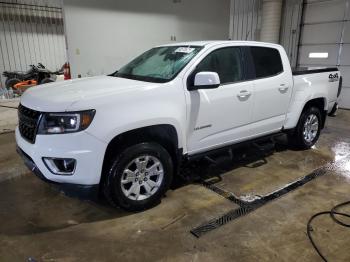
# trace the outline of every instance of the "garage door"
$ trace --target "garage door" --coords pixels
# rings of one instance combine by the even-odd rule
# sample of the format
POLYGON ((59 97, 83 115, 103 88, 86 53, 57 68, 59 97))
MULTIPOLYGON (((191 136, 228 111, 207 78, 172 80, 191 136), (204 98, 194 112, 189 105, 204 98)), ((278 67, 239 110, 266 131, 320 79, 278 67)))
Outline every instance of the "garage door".
POLYGON ((350 108, 350 14, 349 10, 350 0, 323 0, 315 1, 310 0, 305 3, 303 16, 298 65, 311 67, 328 66, 339 66, 344 79, 343 86, 344 87, 340 98, 340 106, 344 108, 350 108))

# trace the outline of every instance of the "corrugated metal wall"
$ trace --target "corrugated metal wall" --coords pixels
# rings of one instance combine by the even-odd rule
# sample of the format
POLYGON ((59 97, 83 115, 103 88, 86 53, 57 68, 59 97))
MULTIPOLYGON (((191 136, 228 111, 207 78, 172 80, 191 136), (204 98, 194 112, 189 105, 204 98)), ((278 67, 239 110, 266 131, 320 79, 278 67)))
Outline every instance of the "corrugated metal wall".
POLYGON ((280 36, 280 43, 285 49, 287 53, 292 67, 297 67, 298 49, 298 45, 300 33, 300 24, 302 13, 303 4, 303 0, 288 0, 284 1, 284 5, 283 9, 280 36))
MULTIPOLYGON (((63 20, 62 1, 58 0, 7 0, 5 1, 0 1, 0 73, 6 70, 11 70, 24 71, 28 70, 28 65, 33 64, 42 63, 49 69, 54 71, 61 67, 66 61, 66 46, 65 41, 63 20)), ((4 87, 4 77, 0 76, 1 83, 4 87)))
POLYGON ((261 19, 261 6, 262 0, 231 0, 230 23, 230 28, 229 35, 231 40, 259 40, 261 19))
MULTIPOLYGON (((230 39, 235 40, 252 40, 259 41, 260 39, 261 22, 262 0, 231 0, 231 4, 230 27, 229 31, 230 39)), ((300 22, 302 10, 302 0, 286 0, 283 4, 281 29, 280 30, 280 42, 284 47, 289 56, 292 67, 296 66, 298 47, 297 49, 300 29, 300 22)))

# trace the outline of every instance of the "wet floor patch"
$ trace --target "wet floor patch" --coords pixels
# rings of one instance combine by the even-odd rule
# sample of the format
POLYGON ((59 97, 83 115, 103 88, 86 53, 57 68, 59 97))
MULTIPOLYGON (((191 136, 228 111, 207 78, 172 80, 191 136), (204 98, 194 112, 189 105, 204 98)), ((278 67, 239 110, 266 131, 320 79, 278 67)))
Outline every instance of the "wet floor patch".
POLYGON ((252 198, 259 196, 265 195, 280 188, 281 186, 292 182, 333 160, 335 155, 330 149, 322 150, 315 148, 305 151, 299 151, 290 149, 286 144, 277 144, 270 150, 261 151, 257 148, 248 146, 240 149, 233 153, 233 157, 231 160, 228 154, 223 154, 219 156, 215 156, 211 162, 200 162, 190 173, 197 173, 202 180, 215 180, 216 185, 226 191, 235 193, 238 197, 252 198))
MULTIPOLYGON (((294 191, 251 212, 248 216, 237 219, 197 239, 189 231, 204 222, 209 221, 241 207, 228 199, 227 192, 235 192, 238 199, 244 201, 253 201, 267 194, 310 173, 309 168, 302 168, 309 162, 315 170, 329 160, 342 160, 350 151, 349 123, 350 113, 342 125, 337 127, 338 118, 334 118, 334 125, 323 132, 312 154, 301 151, 290 152, 279 148, 271 155, 259 155, 255 157, 257 151, 254 147, 245 157, 235 154, 235 160, 230 160, 216 168, 205 160, 190 170, 191 174, 212 174, 212 180, 205 176, 205 180, 217 186, 220 181, 226 183, 225 191, 221 195, 198 184, 188 184, 169 191, 160 205, 140 213, 128 213, 105 206, 66 197, 27 172, 21 176, 0 183, 0 261, 27 261, 28 257, 32 257, 39 261, 186 261, 192 260, 215 261, 294 261, 296 257, 303 261, 319 261, 306 237, 306 222, 313 214, 330 208, 338 203, 348 200, 350 187, 350 165, 341 165, 334 167, 336 171, 319 177, 294 191), (285 163, 285 172, 277 176, 271 176, 270 166, 279 159, 285 163), (239 187, 243 190, 234 191, 237 185, 228 183, 228 176, 235 178, 229 183, 240 181, 239 187), (266 171, 254 176, 255 172, 263 167, 266 171), (292 176, 288 174, 300 166, 299 171, 292 176), (262 177, 271 177, 271 186, 262 177), (257 190, 264 185, 270 186, 265 190, 257 190), (294 154, 298 154, 298 158, 292 158, 294 154)), ((315 238, 332 261, 350 261, 347 245, 350 241, 348 232, 326 220, 320 219, 313 223, 315 238)), ((15 152, 15 145, 12 133, 12 143, 5 145, 6 139, 1 140, 3 156, 9 170, 12 164, 5 155, 11 151, 15 152)))
POLYGON ((194 228, 190 232, 198 238, 205 234, 226 224, 234 220, 246 215, 267 204, 268 203, 289 193, 292 191, 297 189, 312 181, 318 177, 325 175, 329 171, 340 170, 341 167, 348 164, 350 159, 346 157, 338 161, 333 161, 315 170, 309 174, 291 183, 290 183, 279 189, 263 196, 257 196, 250 199, 237 197, 234 193, 225 190, 215 185, 215 182, 202 181, 203 186, 214 192, 239 205, 240 207, 232 210, 216 218, 210 220, 194 228))
POLYGON ((4 181, 0 183, 0 190, 1 194, 0 205, 0 213, 1 221, 8 221, 5 223, 0 223, 0 230, 1 234, 10 235, 24 235, 48 232, 73 226, 83 223, 88 223, 123 216, 127 212, 118 211, 112 208, 106 207, 102 204, 96 204, 91 202, 68 198, 63 194, 55 190, 49 185, 41 181, 30 172, 25 175, 4 181))

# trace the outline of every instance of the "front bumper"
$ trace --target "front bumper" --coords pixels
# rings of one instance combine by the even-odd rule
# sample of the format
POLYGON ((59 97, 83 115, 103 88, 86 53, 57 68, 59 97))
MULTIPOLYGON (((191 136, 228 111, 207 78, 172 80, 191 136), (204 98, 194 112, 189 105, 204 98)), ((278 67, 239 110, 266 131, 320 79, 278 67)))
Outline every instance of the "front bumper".
POLYGON ((68 196, 72 197, 76 197, 82 199, 97 199, 99 191, 99 186, 97 185, 84 185, 64 183, 59 183, 48 180, 41 172, 35 164, 33 160, 25 153, 18 147, 17 146, 17 151, 24 161, 25 165, 39 178, 45 182, 52 184, 55 187, 59 190, 63 192, 68 196))
POLYGON ((35 144, 31 144, 20 135, 18 128, 16 128, 16 140, 19 152, 28 168, 43 180, 59 186, 61 190, 66 192, 69 195, 80 196, 97 189, 100 181, 104 156, 107 144, 101 141, 84 131, 70 134, 54 135, 37 135, 35 144), (52 173, 47 167, 43 161, 43 157, 62 158, 72 158, 77 161, 74 174, 70 175, 57 175, 52 173))

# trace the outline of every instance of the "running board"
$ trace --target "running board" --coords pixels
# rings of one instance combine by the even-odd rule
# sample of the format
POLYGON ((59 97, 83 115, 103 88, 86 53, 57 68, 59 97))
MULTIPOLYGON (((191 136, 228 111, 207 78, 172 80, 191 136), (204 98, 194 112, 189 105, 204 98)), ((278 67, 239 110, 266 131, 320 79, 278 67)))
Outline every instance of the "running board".
POLYGON ((190 161, 192 161, 200 159, 214 154, 231 152, 232 149, 240 147, 244 145, 252 144, 258 148, 258 149, 263 151, 266 146, 263 144, 259 145, 258 143, 264 142, 269 141, 267 140, 273 141, 273 139, 280 136, 285 135, 285 133, 281 131, 279 131, 279 132, 268 135, 261 137, 245 141, 228 145, 215 149, 204 152, 198 153, 191 155, 186 155, 184 156, 185 160, 190 161))

